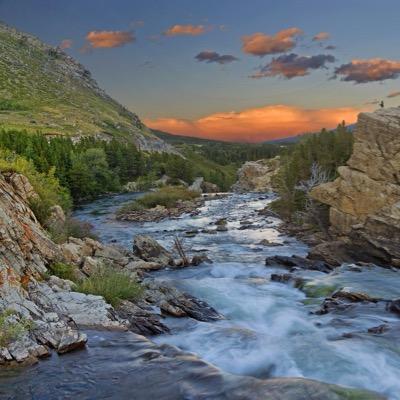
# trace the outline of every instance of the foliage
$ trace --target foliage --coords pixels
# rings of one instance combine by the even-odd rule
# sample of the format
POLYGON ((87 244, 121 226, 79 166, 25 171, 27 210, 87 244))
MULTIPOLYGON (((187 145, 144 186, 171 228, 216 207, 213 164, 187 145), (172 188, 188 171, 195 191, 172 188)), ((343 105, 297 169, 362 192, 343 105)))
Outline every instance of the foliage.
POLYGON ((77 290, 83 293, 103 296, 108 303, 116 307, 122 300, 133 300, 141 297, 143 293, 143 288, 127 274, 122 272, 117 271, 109 267, 103 267, 89 277, 83 280, 78 284, 78 288, 77 290))
POLYGON ((41 223, 45 222, 49 215, 49 209, 53 206, 57 204, 61 205, 66 210, 71 207, 71 201, 68 191, 63 188, 55 175, 55 169, 51 168, 46 172, 41 173, 37 171, 32 161, 30 161, 8 150, 0 149, 0 172, 16 172, 22 174, 27 177, 36 192, 39 196, 39 199, 31 199, 32 204, 32 208, 36 216, 41 223))
POLYGON ((275 157, 280 151, 280 147, 278 145, 270 143, 259 143, 255 144, 243 143, 237 143, 218 141, 191 137, 174 135, 159 131, 153 130, 154 134, 169 143, 184 149, 188 147, 207 159, 221 165, 238 164, 242 164, 243 162, 275 157))
POLYGON ((76 281, 77 277, 76 276, 76 267, 72 265, 63 263, 61 262, 58 262, 51 264, 49 268, 52 274, 62 279, 64 279, 72 281, 76 281))
POLYGON ((286 151, 281 157, 282 165, 275 179, 275 183, 279 195, 279 199, 272 203, 271 207, 283 217, 288 220, 293 220, 297 213, 305 210, 307 203, 307 193, 301 188, 304 188, 304 183, 312 178, 313 170, 313 166, 317 165, 319 170, 318 174, 325 177, 324 180, 334 180, 337 176, 337 168, 345 164, 352 152, 353 140, 353 135, 348 131, 343 123, 338 126, 336 130, 330 131, 323 129, 320 134, 309 135, 305 136, 302 140, 286 151))
POLYGON ((0 348, 4 347, 21 337, 25 333, 33 329, 33 322, 25 318, 21 318, 17 319, 15 311, 7 310, 0 313, 0 348))
POLYGON ((142 197, 134 201, 131 207, 139 207, 141 206, 146 209, 152 208, 158 206, 163 206, 167 208, 175 207, 178 201, 189 201, 199 197, 199 193, 189 190, 183 187, 176 187, 166 186, 161 188, 155 192, 147 193, 142 197))

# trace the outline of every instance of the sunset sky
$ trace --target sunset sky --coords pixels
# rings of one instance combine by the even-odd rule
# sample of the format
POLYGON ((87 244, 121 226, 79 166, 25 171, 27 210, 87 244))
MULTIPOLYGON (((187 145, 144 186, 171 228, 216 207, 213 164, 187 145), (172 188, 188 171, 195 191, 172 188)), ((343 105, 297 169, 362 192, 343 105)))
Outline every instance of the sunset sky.
POLYGON ((375 109, 381 99, 388 106, 400 106, 400 2, 396 0, 338 0, 332 1, 310 0, 112 0, 0 0, 0 20, 35 35, 47 43, 58 45, 92 71, 93 76, 108 93, 137 114, 150 127, 173 133, 217 139, 258 142, 336 126, 342 120, 353 124, 359 111, 375 109))

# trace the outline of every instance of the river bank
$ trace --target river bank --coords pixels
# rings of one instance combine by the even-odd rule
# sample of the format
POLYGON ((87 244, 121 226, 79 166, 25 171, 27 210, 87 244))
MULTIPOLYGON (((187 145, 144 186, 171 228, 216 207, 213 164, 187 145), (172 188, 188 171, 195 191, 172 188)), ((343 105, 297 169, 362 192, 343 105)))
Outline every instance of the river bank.
MULTIPOLYGON (((400 390, 396 377, 400 367, 399 353, 391 344, 396 331, 397 315, 376 303, 361 303, 323 314, 317 313, 330 293, 342 286, 352 286, 352 291, 366 291, 370 296, 392 298, 400 295, 397 272, 374 267, 360 272, 351 265, 329 273, 304 269, 288 271, 295 277, 307 283, 308 288, 297 288, 291 284, 274 281, 273 276, 288 273, 281 265, 265 265, 265 258, 275 256, 289 257, 293 255, 304 257, 309 249, 305 244, 278 231, 280 219, 261 215, 257 212, 269 204, 271 196, 258 194, 232 195, 205 203, 195 217, 186 215, 157 223, 135 223, 115 220, 115 212, 123 203, 135 198, 136 194, 125 194, 102 199, 76 210, 75 217, 92 224, 103 244, 116 244, 130 250, 133 237, 144 233, 153 237, 167 249, 171 249, 176 235, 182 236, 185 248, 191 255, 205 253, 214 263, 185 268, 152 272, 148 277, 153 283, 169 286, 205 301, 225 318, 208 322, 189 318, 174 318, 165 314, 161 321, 170 333, 152 337, 157 347, 147 342, 145 346, 135 335, 130 342, 129 333, 88 332, 87 350, 72 353, 60 358, 55 355, 25 372, 14 372, 1 376, 3 394, 10 396, 18 382, 25 382, 19 398, 31 391, 49 399, 81 393, 86 398, 98 398, 100 387, 107 395, 117 381, 119 398, 146 398, 150 394, 163 399, 177 399, 175 389, 196 398, 263 398, 267 392, 272 398, 295 399, 351 399, 337 387, 290 378, 275 380, 271 378, 286 377, 311 378, 326 382, 378 391, 396 400, 400 390), (167 377, 159 370, 165 362, 173 369, 180 357, 184 357, 183 370, 179 368, 167 377), (139 382, 160 382, 166 382, 165 387, 155 389, 139 382), (48 375, 54 384, 55 391, 40 384, 48 375), (200 365, 205 377, 193 381, 190 374, 198 374, 200 365), (390 328, 373 331, 367 331, 384 323, 390 328), (224 230, 216 230, 220 220, 224 221, 224 230), (169 385, 178 380, 182 383, 169 390, 169 385), (196 357, 184 355, 181 351, 195 353, 196 357), (116 381, 101 377, 106 373, 116 381), (85 389, 87 378, 92 383, 85 389), (154 357, 154 362, 142 363, 154 357), (131 375, 120 372, 125 368, 131 375), (57 364, 57 375, 52 371, 57 364)), ((358 393, 358 398, 367 399, 369 395, 358 393)))

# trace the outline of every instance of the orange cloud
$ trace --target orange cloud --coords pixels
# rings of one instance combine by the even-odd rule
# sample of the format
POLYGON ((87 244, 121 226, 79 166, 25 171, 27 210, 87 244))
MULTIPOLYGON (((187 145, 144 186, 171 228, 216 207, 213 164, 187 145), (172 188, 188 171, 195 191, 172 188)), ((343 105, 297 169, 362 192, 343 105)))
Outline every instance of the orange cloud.
POLYGON ((197 36, 205 33, 207 28, 203 25, 192 25, 190 24, 186 25, 182 25, 176 24, 178 25, 174 25, 167 29, 164 33, 167 36, 176 36, 180 35, 197 36))
POLYGON ((399 96, 400 96, 400 91, 397 91, 393 92, 387 95, 387 98, 393 98, 399 96))
POLYGON ((135 37, 132 31, 90 31, 86 36, 86 40, 88 41, 91 48, 113 48, 122 46, 131 42, 135 42, 135 37))
POLYGON ((294 27, 280 31, 274 35, 267 35, 260 32, 245 36, 242 37, 242 50, 244 53, 262 57, 268 54, 273 54, 285 52, 294 48, 296 44, 295 38, 303 33, 301 29, 294 27))
POLYGON ((73 41, 69 39, 65 39, 63 40, 62 40, 59 46, 60 49, 64 50, 72 47, 73 43, 73 41))
POLYGON ((330 38, 330 34, 327 32, 320 32, 314 36, 312 40, 315 41, 322 41, 326 40, 330 38))
POLYGON ((216 113, 194 120, 171 118, 148 119, 144 122, 151 128, 168 132, 178 135, 185 135, 218 140, 252 142, 258 142, 292 136, 302 133, 318 131, 324 127, 332 128, 344 120, 348 123, 354 123, 359 112, 364 110, 350 107, 342 108, 308 109, 280 104, 248 109, 237 112, 226 112, 216 113))
POLYGON ((341 81, 352 81, 356 83, 364 83, 376 81, 383 81, 389 79, 395 79, 400 76, 400 61, 377 58, 371 59, 357 59, 353 60, 349 63, 342 65, 335 70, 335 76, 341 76, 341 81))

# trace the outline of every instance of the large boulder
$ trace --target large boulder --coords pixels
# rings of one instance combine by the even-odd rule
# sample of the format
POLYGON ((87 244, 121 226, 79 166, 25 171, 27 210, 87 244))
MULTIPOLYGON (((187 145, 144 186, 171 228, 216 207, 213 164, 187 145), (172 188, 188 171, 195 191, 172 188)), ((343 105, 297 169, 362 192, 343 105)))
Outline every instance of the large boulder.
POLYGON ((134 243, 133 250, 135 255, 141 259, 145 261, 158 263, 162 266, 173 265, 174 261, 173 260, 172 254, 168 251, 155 240, 149 236, 143 235, 137 235, 134 239, 134 243))
POLYGON ((265 192, 273 189, 273 179, 279 170, 280 164, 280 159, 278 156, 271 159, 264 159, 256 161, 248 161, 238 170, 237 177, 237 182, 232 186, 232 190, 236 192, 265 192))
POLYGON ((360 113, 354 135, 355 139, 353 153, 346 166, 338 167, 339 177, 333 182, 320 185, 312 190, 311 195, 314 199, 330 206, 330 223, 334 234, 351 241, 353 247, 357 248, 360 258, 396 265, 400 263, 400 108, 381 109, 372 113, 360 113))

